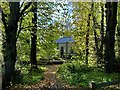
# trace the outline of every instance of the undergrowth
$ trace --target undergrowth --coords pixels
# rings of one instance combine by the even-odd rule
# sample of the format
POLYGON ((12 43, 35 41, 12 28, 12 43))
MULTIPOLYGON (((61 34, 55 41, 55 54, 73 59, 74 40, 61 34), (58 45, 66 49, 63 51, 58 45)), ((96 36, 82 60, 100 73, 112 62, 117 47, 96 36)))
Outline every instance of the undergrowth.
POLYGON ((59 67, 57 72, 58 72, 63 81, 68 83, 69 85, 80 86, 86 88, 90 87, 89 86, 89 83, 92 81, 96 82, 94 83, 99 83, 112 81, 120 79, 120 73, 116 73, 108 74, 104 72, 104 71, 99 68, 98 68, 95 66, 87 66, 79 61, 74 61, 70 63, 66 63, 62 65, 59 67))
POLYGON ((21 80, 17 80, 20 82, 17 84, 28 85, 34 84, 38 82, 39 82, 39 81, 44 79, 44 75, 43 72, 47 69, 43 66, 39 66, 38 69, 39 70, 32 71, 31 72, 29 68, 30 68, 29 64, 27 67, 27 65, 23 67, 22 68, 21 73, 21 77, 16 78, 21 80))

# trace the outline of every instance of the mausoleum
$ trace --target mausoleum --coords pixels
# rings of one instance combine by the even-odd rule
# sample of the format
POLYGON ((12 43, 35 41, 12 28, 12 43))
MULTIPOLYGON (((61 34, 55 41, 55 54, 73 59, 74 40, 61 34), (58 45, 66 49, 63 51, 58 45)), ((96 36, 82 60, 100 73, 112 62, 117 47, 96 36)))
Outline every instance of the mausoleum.
POLYGON ((71 55, 73 52, 72 48, 71 48, 73 44, 74 41, 72 37, 64 37, 66 36, 62 37, 57 40, 56 41, 56 42, 58 45, 59 54, 61 58, 68 58, 70 55, 71 57, 71 55))

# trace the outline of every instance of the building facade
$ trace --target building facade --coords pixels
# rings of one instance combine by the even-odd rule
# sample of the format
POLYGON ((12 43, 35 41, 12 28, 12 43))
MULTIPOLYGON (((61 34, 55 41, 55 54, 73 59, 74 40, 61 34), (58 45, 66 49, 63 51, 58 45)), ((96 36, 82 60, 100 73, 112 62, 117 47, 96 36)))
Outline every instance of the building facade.
POLYGON ((73 38, 71 37, 62 37, 57 40, 56 41, 57 45, 58 43, 59 56, 62 58, 69 58, 73 52, 72 47, 72 46, 74 42, 73 38))

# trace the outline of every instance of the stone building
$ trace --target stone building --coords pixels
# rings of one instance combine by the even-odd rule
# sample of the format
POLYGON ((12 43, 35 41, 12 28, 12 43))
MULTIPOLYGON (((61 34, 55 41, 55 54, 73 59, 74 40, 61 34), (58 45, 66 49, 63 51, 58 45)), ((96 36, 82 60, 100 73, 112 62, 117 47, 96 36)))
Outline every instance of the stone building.
POLYGON ((62 37, 57 40, 56 39, 56 43, 58 44, 59 53, 59 56, 62 58, 69 58, 73 52, 72 47, 71 49, 73 42, 74 44, 74 41, 72 37, 62 37))

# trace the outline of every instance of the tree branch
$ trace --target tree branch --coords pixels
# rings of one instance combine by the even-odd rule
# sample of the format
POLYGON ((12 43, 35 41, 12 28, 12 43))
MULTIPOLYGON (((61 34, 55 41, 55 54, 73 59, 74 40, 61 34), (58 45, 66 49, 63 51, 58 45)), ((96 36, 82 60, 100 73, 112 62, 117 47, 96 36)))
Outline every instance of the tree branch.
POLYGON ((20 23, 20 24, 18 32, 16 36, 16 42, 22 29, 21 28, 22 20, 23 18, 21 16, 20 23))
POLYGON ((28 9, 32 3, 33 2, 29 2, 19 14, 18 20, 19 20, 21 16, 22 16, 26 9, 28 9))
POLYGON ((6 21, 8 20, 5 19, 5 15, 0 5, 0 8, 2 12, 2 21, 4 25, 6 31, 7 28, 7 24, 6 21))
MULTIPOLYGON (((34 27, 32 26, 25 27, 23 28, 21 27, 22 21, 20 21, 20 27, 16 37, 16 41, 19 37, 20 32, 24 29, 28 29, 34 27)), ((22 19, 21 18, 21 20, 22 20, 22 19)))
POLYGON ((31 10, 31 8, 29 11, 26 11, 23 13, 23 17, 27 16, 28 14, 31 10))
MULTIPOLYGON (((21 26, 17 34, 16 39, 16 41, 19 37, 20 32, 24 29, 28 29, 34 27, 32 26, 29 26, 27 27, 22 28, 21 26)), ((22 22, 21 21, 21 23, 22 23, 22 22)))
MULTIPOLYGON (((20 27, 16 36, 16 42, 19 37, 19 35, 21 31, 23 28, 21 28, 22 21, 23 19, 22 15, 25 13, 26 9, 28 9, 32 3, 33 2, 29 2, 19 14, 18 21, 20 19, 20 27), (20 17, 21 17, 22 18, 20 18, 20 17)), ((24 2, 23 2, 20 8, 23 6, 24 2)), ((28 11, 27 14, 29 13, 28 11)), ((25 28, 24 27, 24 29, 25 29, 25 28)))
POLYGON ((20 7, 21 9, 24 3, 23 1, 20 7))

